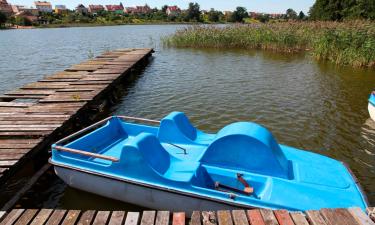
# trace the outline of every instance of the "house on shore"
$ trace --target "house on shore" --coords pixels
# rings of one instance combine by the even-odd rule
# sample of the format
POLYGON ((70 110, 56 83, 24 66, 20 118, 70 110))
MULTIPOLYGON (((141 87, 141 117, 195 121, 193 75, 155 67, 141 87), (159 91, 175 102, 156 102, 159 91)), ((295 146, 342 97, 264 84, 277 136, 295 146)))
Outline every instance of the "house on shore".
POLYGON ((54 12, 57 14, 61 14, 59 15, 66 14, 68 13, 68 10, 65 5, 55 5, 55 7, 54 12))
POLYGON ((8 3, 6 0, 0 0, 0 12, 4 13, 5 15, 9 16, 13 14, 13 11, 11 5, 9 4, 8 3))
POLYGON ((106 5, 105 7, 108 12, 113 12, 119 14, 123 14, 124 12, 124 8, 121 2, 119 5, 106 5))
POLYGON ((124 11, 125 13, 130 14, 146 14, 151 12, 152 10, 147 4, 144 6, 140 6, 130 7, 126 7, 124 11))
POLYGON ((39 14, 39 10, 35 8, 28 8, 22 5, 12 5, 13 14, 17 14, 21 12, 26 12, 32 14, 34 16, 38 16, 39 14))
POLYGON ((50 13, 53 12, 52 6, 50 2, 44 1, 35 1, 34 3, 36 8, 41 12, 46 12, 50 13))
POLYGON ((89 5, 88 12, 92 13, 90 14, 95 14, 101 11, 104 11, 105 9, 103 5, 89 5))
POLYGON ((76 13, 84 15, 88 14, 88 8, 86 8, 83 4, 79 4, 75 9, 76 13))
POLYGON ((181 13, 181 9, 177 6, 168 6, 166 10, 166 14, 169 16, 175 16, 181 13))

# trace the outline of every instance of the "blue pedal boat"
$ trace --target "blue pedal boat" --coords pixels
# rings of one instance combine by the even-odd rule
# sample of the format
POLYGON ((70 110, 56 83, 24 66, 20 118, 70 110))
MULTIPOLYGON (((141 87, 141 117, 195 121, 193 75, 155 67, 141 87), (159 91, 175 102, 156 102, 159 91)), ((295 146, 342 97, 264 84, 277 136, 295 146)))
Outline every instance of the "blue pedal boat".
POLYGON ((182 112, 174 112, 159 121, 140 119, 142 123, 130 123, 132 117, 113 116, 63 139, 52 145, 52 155, 50 162, 54 167, 57 175, 72 187, 110 198, 132 203, 152 209, 180 211, 232 209, 241 208, 262 208, 296 210, 307 210, 325 208, 356 207, 367 208, 366 198, 356 180, 347 167, 342 162, 317 154, 278 144, 272 134, 265 128, 255 123, 247 122, 238 122, 227 125, 215 134, 207 134, 194 127, 182 112), (146 125, 142 122, 149 122, 157 124, 156 126, 146 125))
POLYGON ((368 106, 368 110, 370 115, 370 117, 374 122, 375 120, 375 91, 374 91, 370 94, 368 106))

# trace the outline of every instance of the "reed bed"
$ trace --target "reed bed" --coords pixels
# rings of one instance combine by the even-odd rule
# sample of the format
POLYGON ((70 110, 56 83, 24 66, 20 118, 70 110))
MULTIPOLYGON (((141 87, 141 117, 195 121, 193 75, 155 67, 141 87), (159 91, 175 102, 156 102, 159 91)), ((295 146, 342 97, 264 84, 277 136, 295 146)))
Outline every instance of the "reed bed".
POLYGON ((313 57, 319 60, 328 60, 340 65, 349 65, 357 67, 375 67, 375 23, 363 21, 352 21, 343 23, 335 22, 284 22, 264 24, 236 25, 230 25, 222 27, 214 26, 192 26, 179 30, 171 36, 164 38, 163 42, 165 46, 174 47, 216 48, 262 49, 283 52, 291 52, 310 51, 313 57))

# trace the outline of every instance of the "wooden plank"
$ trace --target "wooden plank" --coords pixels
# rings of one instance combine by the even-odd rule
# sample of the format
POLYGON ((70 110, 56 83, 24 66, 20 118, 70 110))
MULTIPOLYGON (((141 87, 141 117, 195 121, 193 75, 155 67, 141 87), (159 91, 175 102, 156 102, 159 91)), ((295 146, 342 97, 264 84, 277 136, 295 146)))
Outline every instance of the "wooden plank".
POLYGON ((274 214, 277 220, 280 225, 294 225, 294 223, 288 212, 289 211, 283 210, 276 210, 275 209, 274 214))
POLYGON ((62 225, 74 225, 78 219, 78 218, 80 214, 80 210, 69 210, 66 216, 65 217, 63 222, 62 225))
POLYGON ((32 225, 39 225, 44 224, 52 213, 53 211, 53 209, 41 209, 37 215, 33 220, 31 224, 32 225))
POLYGON ((309 210, 305 212, 309 221, 310 221, 311 225, 328 225, 318 210, 309 210))
POLYGON ((66 210, 56 209, 49 218, 46 224, 47 225, 59 225, 60 223, 63 219, 66 213, 66 210))
POLYGON ((127 217, 126 215, 125 225, 138 225, 139 217, 139 212, 128 212, 127 217))
POLYGON ((0 107, 10 107, 25 108, 29 107, 35 104, 36 103, 29 103, 13 102, 0 102, 0 107))
POLYGON ((203 211, 202 214, 202 221, 203 225, 217 225, 216 213, 213 211, 203 211))
POLYGON ((37 213, 39 211, 36 209, 27 209, 20 217, 16 222, 15 225, 22 225, 29 224, 37 213))
POLYGON ((374 222, 358 207, 353 207, 348 209, 357 222, 363 225, 375 225, 375 222, 374 222))
POLYGON ((322 216, 328 224, 329 225, 349 225, 344 221, 337 215, 333 209, 324 209, 326 208, 322 209, 321 208, 320 212, 322 216))
POLYGON ((0 145, 9 144, 36 144, 42 141, 42 139, 0 139, 0 145))
POLYGON ((221 225, 233 225, 233 223, 230 211, 228 210, 219 210, 217 213, 218 224, 221 225))
POLYGON ((351 225, 360 225, 350 213, 347 209, 339 208, 338 209, 334 209, 334 211, 336 215, 340 220, 344 220, 346 224, 351 225))
POLYGON ((17 160, 3 160, 1 161, 0 162, 0 167, 10 167, 14 165, 19 161, 17 160))
POLYGON ((17 160, 22 158, 25 154, 19 153, 12 153, 8 154, 0 154, 0 161, 7 160, 17 160))
POLYGON ((236 225, 249 225, 249 223, 247 219, 246 214, 244 210, 234 210, 232 211, 234 223, 236 225))
POLYGON ((108 218, 109 220, 110 212, 111 211, 98 211, 92 224, 95 225, 103 225, 107 224, 108 218))
POLYGON ((95 215, 95 211, 93 210, 86 210, 88 211, 84 211, 77 224, 78 225, 90 225, 93 220, 93 219, 95 215))
POLYGON ((25 210, 23 209, 12 209, 14 210, 10 211, 0 223, 0 225, 10 225, 14 224, 14 223, 22 214, 25 210))
POLYGON ((20 89, 12 91, 6 93, 6 95, 12 95, 14 96, 19 95, 24 96, 29 95, 33 96, 36 95, 40 95, 44 96, 45 95, 49 95, 55 93, 55 91, 53 90, 33 90, 23 89, 20 89))
POLYGON ((4 100, 8 100, 23 99, 42 99, 46 96, 38 95, 2 95, 1 94, 0 99, 4 100))
MULTIPOLYGON (((189 225, 202 225, 201 221, 200 212, 198 211, 193 211, 191 218, 189 222, 189 225)), ((154 224, 157 225, 169 225, 167 224, 154 224)))
POLYGON ((173 213, 172 225, 185 225, 185 213, 183 212, 177 212, 173 213))
POLYGON ((252 209, 254 210, 248 210, 247 213, 249 221, 251 225, 265 225, 265 223, 262 216, 261 212, 257 209, 252 209))
POLYGON ((123 211, 113 211, 109 222, 108 225, 122 225, 125 219, 125 212, 123 211))
POLYGON ((296 225, 309 225, 309 224, 304 214, 300 212, 290 212, 290 215, 293 220, 295 224, 296 225))
POLYGON ((278 225, 278 223, 276 217, 274 215, 273 211, 268 209, 260 209, 260 212, 263 218, 265 225, 278 225))
POLYGON ((154 225, 155 218, 156 212, 154 211, 144 211, 142 217, 140 225, 154 225))

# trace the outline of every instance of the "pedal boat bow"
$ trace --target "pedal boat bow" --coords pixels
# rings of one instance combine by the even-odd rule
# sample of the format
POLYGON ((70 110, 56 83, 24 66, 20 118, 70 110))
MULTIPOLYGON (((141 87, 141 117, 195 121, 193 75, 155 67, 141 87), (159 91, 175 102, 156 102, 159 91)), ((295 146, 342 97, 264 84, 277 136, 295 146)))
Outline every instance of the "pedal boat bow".
POLYGON ((248 122, 240 122, 227 125, 216 134, 207 134, 195 128, 183 113, 173 112, 159 122, 146 120, 156 124, 155 126, 127 122, 133 118, 116 116, 108 118, 58 142, 52 146, 52 156, 50 161, 54 166, 56 174, 70 186, 110 198, 135 204, 152 209, 181 211, 229 209, 258 207, 262 208, 296 210, 308 210, 324 208, 359 207, 363 209, 367 207, 366 198, 357 182, 343 163, 321 155, 278 144, 272 134, 265 128, 257 124, 248 122))

